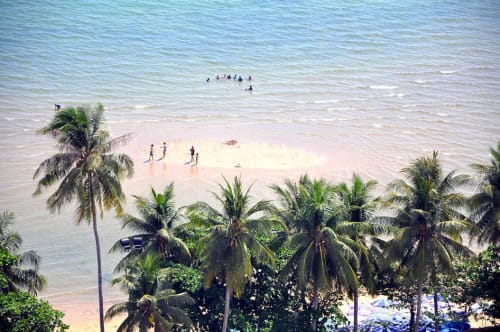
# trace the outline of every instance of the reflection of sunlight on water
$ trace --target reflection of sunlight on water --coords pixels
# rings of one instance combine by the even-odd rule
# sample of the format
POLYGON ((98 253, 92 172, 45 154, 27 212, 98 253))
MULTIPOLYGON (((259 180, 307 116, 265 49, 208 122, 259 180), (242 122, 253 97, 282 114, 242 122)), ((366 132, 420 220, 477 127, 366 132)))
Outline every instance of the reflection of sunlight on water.
POLYGON ((150 176, 154 176, 154 161, 150 161, 149 164, 149 174, 150 176))
POLYGON ((197 176, 198 174, 198 166, 194 164, 190 166, 190 170, 189 172, 190 176, 197 176))

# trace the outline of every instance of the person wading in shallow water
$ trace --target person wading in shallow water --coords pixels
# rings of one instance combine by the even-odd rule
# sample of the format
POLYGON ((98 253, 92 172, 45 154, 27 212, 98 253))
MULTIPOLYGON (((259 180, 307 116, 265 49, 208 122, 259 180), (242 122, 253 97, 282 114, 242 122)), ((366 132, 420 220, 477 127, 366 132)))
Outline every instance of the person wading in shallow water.
POLYGON ((155 145, 151 144, 150 149, 149 157, 148 161, 153 160, 154 160, 154 152, 153 150, 154 146, 155 145))
POLYGON ((194 159, 195 151, 194 146, 192 146, 190 150, 191 158, 191 162, 193 162, 196 160, 194 159))

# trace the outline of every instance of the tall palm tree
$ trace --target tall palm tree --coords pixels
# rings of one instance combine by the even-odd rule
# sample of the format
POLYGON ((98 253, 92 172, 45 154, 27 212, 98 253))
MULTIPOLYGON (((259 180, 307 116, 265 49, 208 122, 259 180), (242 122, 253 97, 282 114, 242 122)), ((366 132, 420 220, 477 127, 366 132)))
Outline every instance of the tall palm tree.
MULTIPOLYGON (((141 218, 126 214, 122 216, 123 228, 128 228, 139 233, 129 237, 129 243, 133 243, 133 239, 138 237, 142 239, 142 256, 152 252, 161 254, 165 260, 172 260, 176 262, 188 263, 191 257, 190 252, 185 243, 173 233, 174 228, 180 220, 182 216, 179 211, 175 206, 174 197, 174 186, 172 182, 167 185, 162 193, 158 193, 151 187, 151 198, 147 198, 142 196, 135 196, 135 204, 141 218)), ((122 270, 126 265, 127 261, 134 258, 140 252, 131 250, 127 255, 117 266, 116 271, 122 270)), ((124 250, 120 239, 114 244, 110 251, 124 250)))
POLYGON ((205 271, 204 286, 209 287, 215 279, 220 284, 225 284, 225 302, 222 332, 227 332, 230 303, 233 293, 238 299, 243 292, 246 284, 251 281, 253 272, 252 259, 273 265, 275 264, 274 256, 270 249, 261 243, 256 236, 259 230, 268 229, 270 221, 265 218, 265 213, 269 208, 269 202, 262 200, 251 206, 250 186, 247 191, 243 191, 241 179, 236 176, 232 185, 224 178, 225 186, 219 184, 220 194, 213 193, 216 199, 221 205, 220 211, 204 202, 199 202, 192 205, 191 209, 201 212, 212 225, 207 236, 202 239, 204 246, 201 255, 202 265, 205 271))
POLYGON ((470 200, 470 205, 473 212, 471 217, 476 223, 471 229, 472 238, 476 238, 479 243, 486 242, 496 245, 500 245, 500 141, 495 149, 490 147, 491 161, 490 165, 475 164, 471 166, 478 172, 480 177, 479 184, 479 192, 473 195, 470 200))
MULTIPOLYGON (((345 222, 339 225, 339 231, 349 236, 353 240, 355 245, 353 249, 356 253, 359 263, 359 269, 355 266, 359 281, 363 283, 370 294, 375 294, 374 269, 376 260, 370 251, 367 244, 365 236, 380 233, 379 229, 369 222, 375 210, 377 200, 371 197, 371 193, 374 187, 378 183, 374 180, 370 180, 364 183, 359 175, 353 174, 352 180, 350 186, 343 182, 337 185, 335 190, 339 195, 346 209, 344 214, 345 222)), ((353 330, 358 332, 359 287, 354 287, 353 292, 354 315, 353 330)))
POLYGON ((45 287, 47 283, 45 277, 39 273, 39 266, 41 258, 32 250, 25 252, 20 252, 22 241, 21 235, 10 228, 14 219, 14 212, 4 211, 0 216, 0 247, 16 257, 17 261, 12 265, 6 266, 1 268, 1 273, 6 279, 8 291, 26 290, 30 294, 35 295, 45 287))
POLYGON ((193 304, 194 300, 185 293, 176 294, 174 290, 168 288, 168 282, 166 269, 161 268, 161 261, 163 257, 157 254, 149 253, 133 262, 127 266, 125 274, 112 280, 111 284, 120 286, 122 290, 128 293, 128 301, 116 304, 110 307, 106 313, 106 319, 110 319, 120 314, 127 314, 127 316, 117 329, 118 332, 123 332, 136 331, 136 327, 141 332, 146 332, 153 328, 155 332, 163 332, 172 331, 178 327, 184 327, 189 329, 192 323, 185 311, 181 308, 187 305, 193 304))
MULTIPOLYGON (((293 255, 282 271, 282 276, 294 275, 299 289, 304 290, 308 285, 312 286, 313 309, 317 312, 319 301, 319 292, 330 288, 334 283, 338 290, 357 287, 357 279, 355 269, 352 267, 357 265, 356 255, 352 248, 354 243, 349 237, 339 232, 340 220, 339 216, 343 208, 342 203, 336 194, 333 186, 329 184, 323 179, 313 181, 306 175, 300 178, 299 183, 294 185, 287 180, 285 189, 275 185, 271 187, 278 195, 281 206, 279 215, 289 219, 282 221, 289 225, 290 232, 289 245, 296 250, 293 255)), ((315 319, 311 322, 312 329, 316 331, 317 323, 315 319)))
MULTIPOLYGON (((392 191, 387 198, 387 206, 395 212, 395 217, 386 219, 393 225, 397 227, 393 238, 387 244, 387 254, 389 259, 397 262, 409 272, 409 278, 415 277, 417 284, 417 312, 413 331, 418 330, 421 313, 422 292, 424 283, 438 273, 453 274, 453 258, 459 255, 468 255, 472 254, 470 250, 462 244, 461 233, 469 228, 472 224, 459 212, 465 205, 465 196, 456 190, 468 180, 462 175, 456 175, 454 171, 444 176, 435 151, 431 157, 422 157, 413 161, 410 166, 402 170, 408 179, 408 183, 402 179, 396 180, 389 184, 388 189, 392 191)), ((437 321, 435 328, 439 329, 437 321)))
POLYGON ((131 177, 133 173, 133 161, 126 155, 112 152, 119 145, 124 143, 128 140, 129 134, 111 140, 108 132, 102 128, 104 123, 103 114, 105 110, 101 103, 95 107, 83 106, 72 108, 67 108, 57 113, 51 122, 45 127, 41 129, 39 133, 53 136, 60 151, 42 162, 34 173, 34 178, 41 176, 34 195, 39 195, 45 189, 58 182, 58 188, 48 197, 47 206, 50 212, 60 211, 63 206, 75 200, 77 201, 76 219, 77 225, 84 221, 92 224, 95 241, 97 259, 100 326, 101 332, 104 332, 104 318, 102 284, 101 250, 97 226, 97 214, 102 218, 104 210, 114 208, 118 214, 122 213, 122 203, 125 199, 120 182, 125 175, 131 177))

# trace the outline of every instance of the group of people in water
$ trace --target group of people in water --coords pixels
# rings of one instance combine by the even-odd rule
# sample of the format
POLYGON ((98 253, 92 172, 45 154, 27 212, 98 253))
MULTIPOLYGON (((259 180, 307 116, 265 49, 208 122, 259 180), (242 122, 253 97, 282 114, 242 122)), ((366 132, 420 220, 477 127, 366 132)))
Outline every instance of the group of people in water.
MULTIPOLYGON (((242 76, 234 74, 234 75, 229 74, 225 74, 222 76, 221 76, 217 74, 216 76, 216 80, 237 80, 238 82, 242 82, 243 80, 242 76)), ((253 88, 251 84, 250 84, 248 88, 245 89, 245 91, 253 91, 253 88)), ((252 81, 252 77, 250 74, 247 79, 247 80, 251 82, 252 81)), ((207 77, 206 82, 209 83, 210 81, 210 77, 207 77)))
MULTIPOLYGON (((195 151, 195 149, 193 145, 189 150, 190 152, 191 160, 186 163, 193 163, 194 161, 194 166, 198 164, 199 157, 199 153, 195 151)), ((150 144, 150 149, 148 161, 154 161, 154 144, 150 144)), ((162 157, 157 160, 162 160, 166 158, 167 147, 166 142, 163 142, 162 151, 162 157)))

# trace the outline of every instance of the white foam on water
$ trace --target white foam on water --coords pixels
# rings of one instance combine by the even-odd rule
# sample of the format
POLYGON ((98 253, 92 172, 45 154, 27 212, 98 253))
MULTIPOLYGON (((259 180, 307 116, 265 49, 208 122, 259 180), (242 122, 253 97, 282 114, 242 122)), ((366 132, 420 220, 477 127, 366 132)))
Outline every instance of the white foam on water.
POLYGON ((397 86, 381 85, 372 85, 368 87, 371 89, 378 90, 391 90, 399 88, 397 86))

